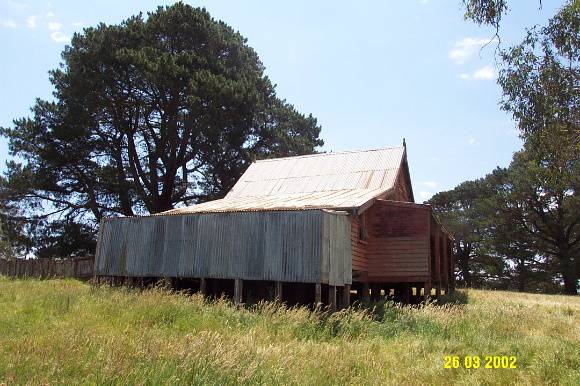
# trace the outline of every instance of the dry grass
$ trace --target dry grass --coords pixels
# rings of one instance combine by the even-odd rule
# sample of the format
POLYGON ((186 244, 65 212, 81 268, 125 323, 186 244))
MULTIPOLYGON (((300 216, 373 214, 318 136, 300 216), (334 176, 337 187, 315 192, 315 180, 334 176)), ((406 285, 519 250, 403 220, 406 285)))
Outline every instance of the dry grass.
POLYGON ((467 304, 428 305, 423 307, 401 307, 391 304, 379 304, 373 313, 351 309, 331 315, 316 315, 303 308, 287 308, 266 302, 247 309, 237 309, 225 300, 208 303, 198 296, 189 296, 156 289, 141 292, 104 286, 96 288, 74 280, 11 280, 0 277, 0 379, 9 384, 236 384, 391 384, 395 385, 436 384, 580 384, 580 298, 573 297, 524 294, 469 290, 467 304), (518 369, 443 369, 444 355, 517 355, 518 369))

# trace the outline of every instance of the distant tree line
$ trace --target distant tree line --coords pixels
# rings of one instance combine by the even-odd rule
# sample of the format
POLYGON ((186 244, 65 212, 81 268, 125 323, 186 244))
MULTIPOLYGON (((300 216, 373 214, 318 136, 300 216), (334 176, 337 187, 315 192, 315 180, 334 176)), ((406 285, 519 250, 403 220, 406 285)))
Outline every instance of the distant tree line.
MULTIPOLYGON (((498 81, 504 92, 500 107, 512 115, 517 124, 524 142, 524 148, 515 154, 508 168, 498 168, 482 179, 462 183, 453 190, 436 194, 429 202, 439 214, 445 224, 455 236, 456 270, 459 281, 468 286, 480 286, 527 291, 563 292, 577 295, 580 266, 580 83, 579 61, 580 57, 580 3, 571 0, 550 20, 547 26, 530 30, 523 42, 500 53, 503 66, 498 81)), ((491 24, 499 28, 500 15, 508 8, 505 1, 468 1, 466 16, 477 22, 491 24), (488 7, 487 11, 477 8, 478 4, 488 7)))

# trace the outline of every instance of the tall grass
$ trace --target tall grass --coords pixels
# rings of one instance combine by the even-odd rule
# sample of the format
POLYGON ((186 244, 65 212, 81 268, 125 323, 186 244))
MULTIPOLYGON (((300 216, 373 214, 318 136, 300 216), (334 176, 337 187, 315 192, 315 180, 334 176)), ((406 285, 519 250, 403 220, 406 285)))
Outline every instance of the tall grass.
POLYGON ((73 280, 11 280, 0 277, 0 383, 17 384, 190 384, 218 385, 237 384, 397 384, 580 384, 580 299, 572 297, 469 290, 467 303, 405 307, 389 303, 378 304, 372 311, 351 309, 331 314, 315 314, 304 308, 290 308, 270 303, 261 303, 248 308, 237 308, 224 299, 208 302, 196 295, 189 296, 157 288, 144 291, 104 286, 95 287, 73 280), (517 369, 443 369, 444 355, 517 355, 517 369))

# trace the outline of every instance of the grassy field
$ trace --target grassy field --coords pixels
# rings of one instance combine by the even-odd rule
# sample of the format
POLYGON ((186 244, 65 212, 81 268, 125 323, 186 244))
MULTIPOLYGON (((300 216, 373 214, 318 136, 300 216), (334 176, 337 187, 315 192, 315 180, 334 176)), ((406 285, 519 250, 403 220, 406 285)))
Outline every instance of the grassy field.
POLYGON ((15 384, 262 384, 394 384, 580 384, 580 298, 471 290, 462 292, 467 304, 428 305, 421 307, 400 307, 390 304, 380 305, 372 312, 348 310, 331 315, 318 315, 301 308, 288 309, 272 304, 260 304, 247 309, 237 309, 226 301, 206 302, 200 297, 172 293, 159 288, 143 291, 93 286, 73 280, 11 280, 0 277, 0 383, 15 384), (444 369, 444 357, 448 355, 458 355, 463 366, 465 356, 508 355, 517 357, 516 369, 486 369, 482 363, 480 369, 444 369))

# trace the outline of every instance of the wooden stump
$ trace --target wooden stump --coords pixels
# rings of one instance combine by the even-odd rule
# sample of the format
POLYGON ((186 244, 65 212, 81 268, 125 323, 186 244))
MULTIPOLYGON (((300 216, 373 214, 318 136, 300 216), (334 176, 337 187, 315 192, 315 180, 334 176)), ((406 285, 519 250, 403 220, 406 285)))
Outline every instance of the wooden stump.
POLYGON ((316 309, 320 309, 322 305, 322 287, 321 283, 316 283, 315 286, 315 303, 314 305, 316 309))
POLYGON ((346 308, 350 307, 350 293, 351 285, 349 284, 345 284, 343 288, 342 293, 341 308, 346 308))
POLYGON ((242 302, 243 283, 243 279, 235 279, 234 282, 234 303, 237 304, 241 304, 242 302))
POLYGON ((404 303, 408 304, 410 303, 411 295, 412 290, 410 285, 406 284, 403 289, 403 299, 404 303))
POLYGON ((334 311, 336 311, 337 305, 337 296, 336 286, 329 285, 328 288, 328 295, 329 297, 328 302, 329 310, 334 311))
POLYGON ((431 287, 432 289, 431 282, 429 281, 424 283, 424 292, 423 296, 425 301, 429 300, 431 296, 431 287))
POLYGON ((276 301, 281 303, 283 300, 283 283, 279 281, 276 281, 275 284, 275 299, 276 301))
POLYGON ((363 283, 362 294, 361 298, 363 302, 364 302, 368 304, 370 301, 370 287, 368 283, 363 283))

